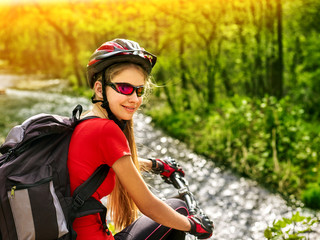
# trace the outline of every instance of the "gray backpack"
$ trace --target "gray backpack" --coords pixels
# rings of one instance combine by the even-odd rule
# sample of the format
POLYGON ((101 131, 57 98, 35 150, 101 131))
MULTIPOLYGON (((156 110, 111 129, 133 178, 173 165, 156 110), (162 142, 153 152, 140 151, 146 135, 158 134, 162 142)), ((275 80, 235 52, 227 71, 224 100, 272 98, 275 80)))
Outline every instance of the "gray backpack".
POLYGON ((106 208, 98 201, 91 197, 106 177, 110 167, 102 164, 87 181, 77 188, 71 197, 67 163, 69 143, 74 129, 79 122, 87 119, 80 120, 75 116, 82 113, 82 108, 79 104, 74 110, 71 118, 47 114, 38 114, 28 119, 20 125, 11 129, 4 143, 0 148, 1 155, 0 160, 0 240, 26 240, 75 239, 76 235, 71 226, 75 218, 99 212, 103 224, 107 232, 106 219, 106 208))

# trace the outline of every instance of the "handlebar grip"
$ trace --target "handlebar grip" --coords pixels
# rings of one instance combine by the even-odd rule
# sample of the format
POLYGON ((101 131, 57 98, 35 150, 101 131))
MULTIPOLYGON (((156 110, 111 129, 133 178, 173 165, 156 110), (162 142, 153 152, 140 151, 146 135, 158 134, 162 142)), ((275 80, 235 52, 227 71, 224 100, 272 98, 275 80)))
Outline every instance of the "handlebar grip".
POLYGON ((207 215, 203 214, 202 217, 203 215, 202 222, 203 224, 206 228, 214 230, 214 226, 213 222, 207 215))

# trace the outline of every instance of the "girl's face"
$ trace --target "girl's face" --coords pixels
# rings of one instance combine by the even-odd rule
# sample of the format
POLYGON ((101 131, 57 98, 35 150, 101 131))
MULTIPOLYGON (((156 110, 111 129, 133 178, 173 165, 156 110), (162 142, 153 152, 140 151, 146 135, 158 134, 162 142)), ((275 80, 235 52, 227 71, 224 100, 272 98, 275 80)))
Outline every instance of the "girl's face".
MULTIPOLYGON (((114 90, 111 86, 107 86, 106 92, 108 101, 109 102, 109 106, 114 115, 120 120, 128 120, 132 119, 133 115, 139 108, 142 102, 142 96, 138 97, 137 95, 137 91, 135 91, 130 95, 124 95, 114 90)), ((135 87, 139 86, 143 86, 145 83, 145 77, 142 71, 136 67, 130 66, 119 73, 112 78, 111 83, 128 83, 135 87)))

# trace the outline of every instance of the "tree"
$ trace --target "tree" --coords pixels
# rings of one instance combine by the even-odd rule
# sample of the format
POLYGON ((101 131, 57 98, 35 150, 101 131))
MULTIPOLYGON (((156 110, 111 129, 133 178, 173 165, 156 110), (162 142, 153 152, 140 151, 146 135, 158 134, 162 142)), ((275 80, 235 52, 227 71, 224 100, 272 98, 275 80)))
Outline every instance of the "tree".
POLYGON ((62 8, 65 11, 61 11, 61 7, 55 8, 56 11, 59 10, 59 13, 53 11, 52 7, 46 7, 42 5, 36 4, 37 9, 43 18, 56 32, 63 39, 64 43, 68 46, 68 50, 70 54, 72 61, 71 61, 73 69, 73 73, 75 74, 77 81, 77 85, 81 87, 84 85, 83 80, 82 67, 79 60, 79 56, 80 50, 78 42, 78 38, 76 29, 76 21, 79 20, 76 15, 76 10, 77 5, 69 2, 67 7, 62 8), (55 20, 58 15, 63 19, 63 24, 60 24, 55 20))

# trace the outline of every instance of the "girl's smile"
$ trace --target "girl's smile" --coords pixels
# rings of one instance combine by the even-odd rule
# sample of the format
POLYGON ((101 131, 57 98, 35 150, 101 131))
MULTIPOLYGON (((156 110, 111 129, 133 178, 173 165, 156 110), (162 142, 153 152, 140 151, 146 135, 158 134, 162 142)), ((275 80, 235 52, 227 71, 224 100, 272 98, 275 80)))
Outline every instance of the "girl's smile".
POLYGON ((120 120, 128 120, 132 119, 133 115, 139 108, 142 102, 142 96, 138 97, 140 89, 138 88, 143 86, 145 82, 145 77, 142 71, 137 67, 133 66, 129 66, 129 67, 125 69, 113 77, 111 84, 108 85, 107 90, 107 98, 109 102, 109 106, 114 115, 120 120), (128 89, 122 89, 116 84, 120 84, 126 83, 132 86, 128 93, 124 92, 128 89), (130 93, 130 95, 126 95, 130 93))

